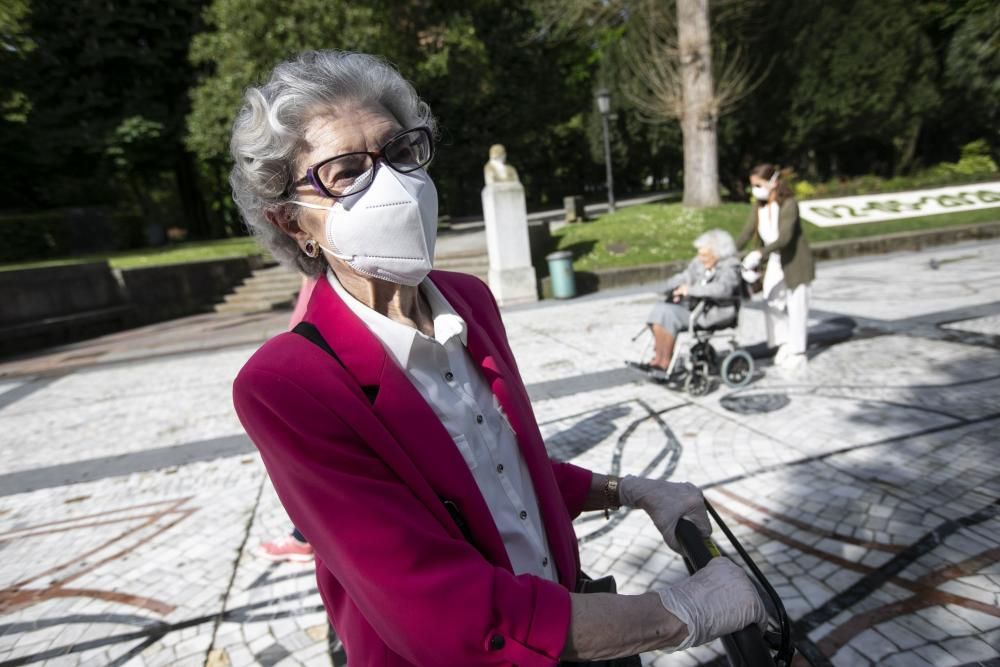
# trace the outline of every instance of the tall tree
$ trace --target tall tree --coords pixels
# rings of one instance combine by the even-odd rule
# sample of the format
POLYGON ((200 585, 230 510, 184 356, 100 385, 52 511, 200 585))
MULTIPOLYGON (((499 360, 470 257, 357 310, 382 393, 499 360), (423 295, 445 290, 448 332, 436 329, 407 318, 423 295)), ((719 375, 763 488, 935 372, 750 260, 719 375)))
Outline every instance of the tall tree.
POLYGON ((482 168, 490 143, 505 143, 525 180, 529 197, 536 203, 555 198, 581 180, 580 165, 588 165, 585 128, 576 116, 590 102, 586 46, 573 40, 539 36, 538 21, 527 1, 455 0, 410 3, 390 8, 376 0, 292 0, 279 4, 256 0, 215 0, 205 14, 208 30, 192 42, 192 59, 206 73, 193 93, 193 108, 188 120, 188 146, 195 151, 207 172, 217 174, 221 205, 229 159, 226 148, 231 124, 246 86, 261 82, 275 64, 304 50, 329 48, 364 51, 381 55, 398 66, 436 113, 441 133, 440 148, 432 169, 444 213, 458 215, 478 213, 482 168))
POLYGON ((13 208, 30 204, 31 164, 27 158, 30 153, 30 142, 26 136, 25 127, 30 109, 30 103, 23 89, 23 74, 25 70, 25 63, 35 46, 29 35, 27 22, 29 7, 27 0, 6 0, 0 7, 0 154, 5 155, 6 175, 0 182, 0 208, 13 208))
MULTIPOLYGON (((551 21, 564 29, 607 30, 610 25, 616 38, 604 46, 605 58, 616 51, 620 52, 627 80, 624 89, 632 105, 647 118, 661 122, 679 121, 683 142, 684 205, 694 207, 714 206, 719 203, 717 130, 720 115, 733 107, 752 89, 755 61, 737 48, 713 37, 714 23, 710 17, 709 0, 620 0, 595 2, 591 0, 550 0, 548 11, 551 21)), ((726 19, 747 14, 757 3, 717 0, 714 4, 726 19)))
POLYGON ((180 141, 192 73, 187 61, 188 42, 199 22, 200 0, 180 0, 168 3, 151 0, 81 0, 70 4, 53 0, 32 0, 26 20, 28 37, 35 47, 18 66, 17 77, 27 106, 23 131, 30 141, 30 150, 25 157, 36 176, 27 194, 35 206, 109 204, 128 209, 130 203, 152 217, 171 211, 172 222, 187 222, 199 212, 198 192, 177 190, 178 174, 191 164, 180 141), (136 160, 137 131, 148 132, 143 140, 149 152, 154 149, 149 140, 155 139, 155 152, 149 159, 136 160), (135 196, 127 184, 128 177, 141 185, 149 204, 135 196), (133 157, 123 170, 124 149, 133 157), (184 212, 170 210, 180 206, 185 203, 184 212), (155 138, 148 133, 156 126, 155 138))
POLYGON ((935 83, 937 67, 929 40, 907 0, 882 0, 877 3, 854 0, 841 3, 802 3, 786 13, 785 20, 794 39, 785 56, 795 63, 795 84, 788 89, 788 142, 802 150, 813 147, 825 160, 828 173, 867 171, 898 174, 912 166, 921 128, 941 102, 935 83))

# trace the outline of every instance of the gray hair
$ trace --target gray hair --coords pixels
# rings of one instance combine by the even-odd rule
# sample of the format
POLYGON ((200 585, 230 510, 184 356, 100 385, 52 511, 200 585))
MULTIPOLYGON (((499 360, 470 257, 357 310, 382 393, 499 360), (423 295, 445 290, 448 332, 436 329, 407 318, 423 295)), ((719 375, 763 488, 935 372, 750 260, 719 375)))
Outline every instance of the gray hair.
POLYGON ((716 258, 721 259, 736 255, 737 251, 733 238, 727 231, 720 229, 712 229, 705 232, 696 238, 693 245, 696 249, 706 248, 712 251, 716 258))
MULTIPOLYGON (((234 122, 230 146, 234 163, 230 176, 234 200, 246 225, 261 245, 283 264, 309 276, 318 276, 326 269, 324 257, 310 258, 301 251, 296 241, 266 219, 265 210, 288 200, 287 193, 293 178, 293 170, 306 125, 316 111, 349 102, 382 105, 405 129, 422 125, 435 131, 435 122, 428 105, 421 100, 414 89, 391 64, 373 55, 330 50, 305 52, 276 66, 266 85, 246 88, 243 105, 234 122)), ((288 212, 293 217, 298 216, 298 210, 288 212)))

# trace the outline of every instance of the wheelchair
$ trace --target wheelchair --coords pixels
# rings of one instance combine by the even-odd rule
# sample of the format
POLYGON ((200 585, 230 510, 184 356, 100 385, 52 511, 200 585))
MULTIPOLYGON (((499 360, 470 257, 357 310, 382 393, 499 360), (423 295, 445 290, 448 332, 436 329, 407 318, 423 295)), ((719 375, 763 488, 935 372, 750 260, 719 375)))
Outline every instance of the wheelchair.
MULTIPOLYGON (((666 371, 652 370, 645 371, 651 379, 672 384, 675 377, 681 378, 683 390, 692 396, 703 396, 712 389, 712 378, 718 375, 727 386, 736 389, 744 387, 752 380, 755 366, 752 354, 737 345, 737 334, 741 305, 747 295, 724 298, 696 298, 689 301, 692 306, 689 329, 678 333, 670 363, 666 371), (734 306, 733 316, 709 327, 702 327, 695 324, 703 313, 712 308, 734 306), (722 340, 727 350, 721 353, 712 345, 715 340, 722 340)), ((629 366, 645 370, 645 364, 626 362, 629 366)), ((636 339, 648 330, 647 326, 631 340, 636 339)))

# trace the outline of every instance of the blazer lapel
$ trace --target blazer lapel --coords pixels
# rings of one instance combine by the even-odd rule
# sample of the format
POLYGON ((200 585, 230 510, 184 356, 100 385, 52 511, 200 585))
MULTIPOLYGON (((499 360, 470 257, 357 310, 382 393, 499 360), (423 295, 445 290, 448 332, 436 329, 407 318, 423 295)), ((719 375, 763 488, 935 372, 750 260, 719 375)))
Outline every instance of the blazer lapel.
POLYGON ((378 388, 372 407, 379 422, 390 434, 438 497, 437 502, 448 500, 455 503, 465 519, 477 548, 493 563, 512 570, 506 550, 489 510, 465 461, 447 430, 402 369, 398 367, 375 336, 339 297, 323 276, 319 281, 310 300, 305 319, 314 324, 361 388, 378 388))

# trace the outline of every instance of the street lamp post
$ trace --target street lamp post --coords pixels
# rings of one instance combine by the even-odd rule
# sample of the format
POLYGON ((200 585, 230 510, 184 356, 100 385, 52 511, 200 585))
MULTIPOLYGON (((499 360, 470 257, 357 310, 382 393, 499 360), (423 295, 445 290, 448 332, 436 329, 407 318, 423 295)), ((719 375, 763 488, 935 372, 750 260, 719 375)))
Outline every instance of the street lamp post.
POLYGON ((602 88, 595 94, 597 106, 602 118, 604 147, 606 167, 606 173, 608 200, 608 209, 609 213, 615 212, 615 206, 609 134, 610 94, 606 89, 602 88))

